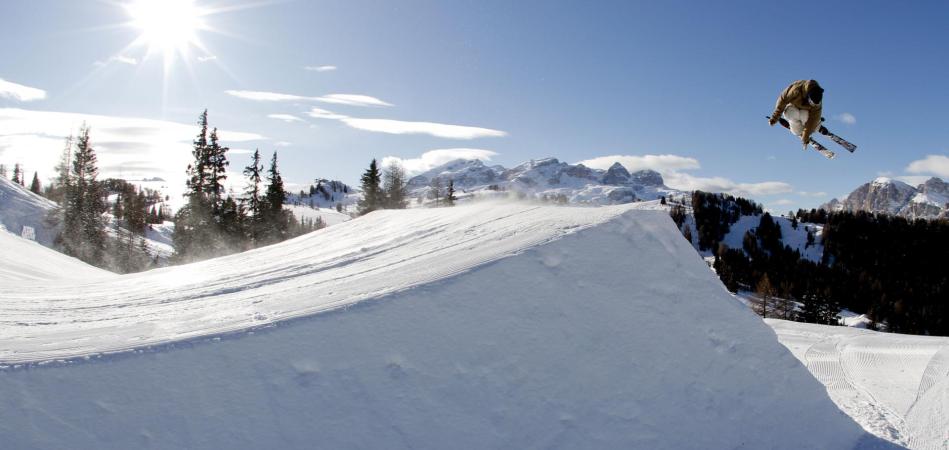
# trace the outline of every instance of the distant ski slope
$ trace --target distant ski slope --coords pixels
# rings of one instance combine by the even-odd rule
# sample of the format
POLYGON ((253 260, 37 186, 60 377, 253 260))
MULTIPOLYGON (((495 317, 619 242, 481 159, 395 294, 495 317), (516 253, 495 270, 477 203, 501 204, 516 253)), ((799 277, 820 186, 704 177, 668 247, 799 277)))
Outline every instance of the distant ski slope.
POLYGON ((9 448, 606 448, 695 449, 768 448, 805 449, 887 448, 834 406, 822 387, 774 337, 773 332, 726 290, 675 228, 666 211, 638 211, 636 205, 594 208, 564 208, 523 204, 482 203, 452 208, 381 211, 270 247, 200 263, 102 279, 5 282, 0 307, 0 360, 9 367, 0 371, 0 436, 9 448))
POLYGON ((949 338, 882 333, 861 329, 798 323, 772 319, 765 321, 774 328, 780 341, 825 385, 830 396, 839 407, 853 417, 867 430, 912 449, 946 449, 949 444, 949 338))

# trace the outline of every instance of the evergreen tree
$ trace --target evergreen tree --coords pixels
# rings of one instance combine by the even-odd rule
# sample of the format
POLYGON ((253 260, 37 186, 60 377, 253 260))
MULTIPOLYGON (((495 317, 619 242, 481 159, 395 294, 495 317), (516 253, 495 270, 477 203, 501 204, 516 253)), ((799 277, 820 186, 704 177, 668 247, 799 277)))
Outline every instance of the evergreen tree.
POLYGON ((206 171, 205 176, 204 185, 214 218, 216 223, 221 223, 220 219, 223 202, 224 188, 223 183, 226 178, 226 170, 229 164, 226 158, 226 152, 230 149, 219 144, 216 127, 210 133, 208 145, 206 149, 204 167, 206 171))
POLYGON ((192 153, 195 161, 187 167, 186 194, 187 202, 178 212, 175 217, 175 231, 173 238, 176 253, 175 258, 181 262, 188 262, 207 256, 211 256, 220 252, 219 243, 212 216, 211 204, 207 195, 208 177, 208 132, 207 109, 199 117, 198 124, 200 128, 199 133, 193 141, 193 148, 192 153))
POLYGON ((385 207, 389 209, 402 209, 406 208, 408 204, 407 197, 406 176, 403 167, 397 162, 391 162, 386 168, 383 175, 383 187, 385 198, 385 207))
POLYGON ((255 149, 251 164, 243 169, 243 174, 248 177, 248 183, 244 193, 244 202, 246 203, 247 227, 248 237, 252 246, 256 245, 261 233, 262 213, 262 201, 260 193, 261 173, 263 169, 260 158, 259 150, 255 149))
POLYGON ((23 178, 22 170, 20 165, 19 163, 15 163, 12 181, 17 184, 24 185, 23 178))
POLYGON ((268 242, 278 242, 290 237, 290 232, 293 219, 292 215, 282 207, 288 195, 285 190, 283 181, 278 169, 278 159, 276 150, 273 155, 267 177, 268 183, 266 187, 263 208, 263 219, 264 233, 268 242))
POLYGON ((64 227, 59 240, 66 253, 94 265, 102 265, 106 242, 106 237, 102 214, 107 210, 100 185, 97 179, 98 172, 96 155, 90 141, 90 128, 83 125, 76 143, 76 148, 72 160, 72 171, 69 178, 73 181, 72 187, 67 190, 64 208, 64 227))
POLYGON ((0 164, 0 177, 6 178, 8 175, 7 168, 4 164, 0 164))
POLYGON ((31 183, 30 187, 30 191, 38 195, 40 195, 42 191, 41 190, 41 186, 40 181, 38 177, 38 172, 34 172, 34 176, 31 183))
POLYGON ((774 289, 769 279, 767 274, 764 274, 758 283, 755 290, 758 295, 760 300, 760 304, 755 306, 756 312, 764 318, 767 318, 769 310, 772 309, 772 302, 774 293, 774 289))
POLYGON ((377 161, 373 159, 369 167, 361 178, 361 186, 363 193, 363 198, 358 205, 358 210, 359 214, 366 214, 382 207, 384 202, 384 193, 380 185, 381 181, 381 176, 377 165, 377 161))
POLYGON ((455 195, 455 191, 454 186, 453 179, 449 179, 446 195, 445 199, 448 206, 454 206, 455 202, 458 199, 455 195))

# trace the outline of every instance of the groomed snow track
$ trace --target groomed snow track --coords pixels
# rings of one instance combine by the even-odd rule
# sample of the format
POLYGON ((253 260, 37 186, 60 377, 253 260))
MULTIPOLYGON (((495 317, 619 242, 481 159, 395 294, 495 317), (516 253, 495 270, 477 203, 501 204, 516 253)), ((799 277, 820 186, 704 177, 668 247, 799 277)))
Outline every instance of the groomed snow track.
POLYGON ((867 430, 898 444, 921 450, 947 450, 949 444, 949 338, 881 333, 862 329, 806 324, 769 319, 767 323, 774 328, 780 341, 787 346, 826 387, 832 400, 867 430))
MULTIPOLYGON (((82 280, 4 280, 0 300, 0 388, 0 431, 4 448, 616 448, 684 449, 767 448, 810 449, 888 448, 888 444, 866 433, 831 402, 823 388, 777 340, 771 330, 727 292, 662 211, 639 211, 637 206, 566 208, 492 203, 453 208, 378 212, 286 242, 239 255, 139 274, 82 280)), ((0 265, 13 263, 5 252, 0 265)))

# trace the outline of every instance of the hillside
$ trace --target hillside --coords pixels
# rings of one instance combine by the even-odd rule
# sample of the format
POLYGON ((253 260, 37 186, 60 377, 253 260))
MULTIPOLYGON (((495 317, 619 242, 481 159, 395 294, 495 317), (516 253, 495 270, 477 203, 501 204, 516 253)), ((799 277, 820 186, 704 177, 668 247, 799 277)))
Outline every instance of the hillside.
POLYGON ((6 300, 0 303, 0 361, 9 367, 0 373, 0 433, 11 447, 127 448, 132 447, 244 448, 277 447, 381 448, 886 448, 833 406, 824 389, 775 338, 771 330, 725 290, 675 228, 666 212, 637 210, 635 205, 595 208, 542 207, 522 204, 478 203, 463 207, 379 212, 269 247, 193 264, 76 283, 20 281, 6 283, 6 300))

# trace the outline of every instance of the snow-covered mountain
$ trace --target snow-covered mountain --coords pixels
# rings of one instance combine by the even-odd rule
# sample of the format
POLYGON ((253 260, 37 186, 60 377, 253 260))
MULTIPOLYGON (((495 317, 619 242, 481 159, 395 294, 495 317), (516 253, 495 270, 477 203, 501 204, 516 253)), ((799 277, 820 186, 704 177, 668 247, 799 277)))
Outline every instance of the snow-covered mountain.
POLYGON ((455 160, 434 168, 410 179, 408 185, 410 196, 425 197, 431 192, 433 180, 438 179, 443 185, 452 180, 457 191, 464 192, 512 191, 538 198, 561 198, 570 203, 589 204, 616 204, 655 199, 680 192, 665 186, 661 174, 651 170, 643 170, 631 173, 622 164, 616 163, 607 170, 589 168, 581 164, 572 165, 551 157, 529 161, 509 169, 498 165, 488 166, 479 160, 455 160))
MULTIPOLYGON (((268 247, 192 264, 90 280, 7 280, 0 308, 0 398, 0 434, 9 448, 512 448, 630 448, 675 449, 774 448, 887 448, 843 413, 828 398, 826 389, 776 340, 773 332, 729 293, 682 237, 665 211, 642 211, 637 204, 589 208, 541 206, 534 203, 479 202, 460 207, 381 211, 268 247)), ((18 264, 12 254, 1 252, 0 267, 18 264)), ((49 258, 65 258, 34 245, 49 258)))
POLYGON ((834 199, 821 207, 831 211, 862 211, 895 215, 912 219, 919 218, 931 218, 946 217, 949 212, 949 184, 938 178, 934 177, 916 187, 910 185, 901 181, 886 177, 880 177, 868 183, 861 185, 842 200, 834 199))

